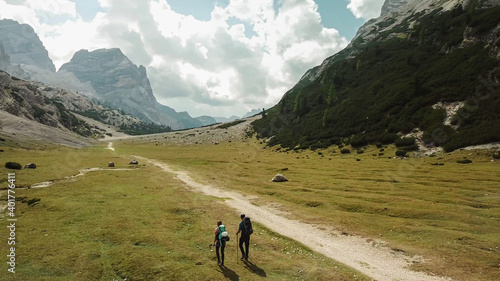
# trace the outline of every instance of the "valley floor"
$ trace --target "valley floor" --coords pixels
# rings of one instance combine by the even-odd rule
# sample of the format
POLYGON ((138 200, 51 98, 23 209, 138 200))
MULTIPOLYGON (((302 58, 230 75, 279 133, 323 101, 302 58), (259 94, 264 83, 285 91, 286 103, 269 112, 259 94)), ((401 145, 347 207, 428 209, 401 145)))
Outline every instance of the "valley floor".
POLYGON ((268 206, 258 206, 251 203, 255 196, 246 196, 237 192, 198 183, 185 171, 174 170, 166 164, 155 160, 137 156, 133 157, 150 163, 166 172, 174 175, 191 189, 197 192, 223 199, 226 204, 241 213, 245 213, 256 221, 273 231, 287 237, 291 238, 315 251, 355 269, 376 280, 401 280, 412 281, 453 280, 448 278, 432 276, 421 272, 412 271, 408 267, 415 261, 420 261, 422 257, 409 257, 399 252, 392 250, 382 240, 376 241, 357 236, 345 235, 333 229, 326 229, 322 226, 302 222, 284 217, 280 211, 268 206))
MULTIPOLYGON (((482 280, 494 280, 500 273, 500 199, 498 161, 493 161, 489 150, 463 150, 431 157, 395 159, 395 147, 366 147, 344 156, 337 147, 315 151, 287 151, 268 147, 248 135, 248 121, 227 127, 214 126, 164 134, 108 140, 97 146, 78 149, 55 147, 33 150, 3 147, 5 161, 37 162, 37 169, 17 171, 16 214, 19 219, 19 275, 22 280, 111 280, 117 278, 132 280, 262 280, 482 280), (255 222, 249 264, 235 260, 236 238, 235 234, 240 212, 249 215, 255 222), (215 221, 222 219, 232 236, 226 255, 226 268, 217 268, 213 250, 205 246, 211 243, 215 221), (291 181, 283 183, 269 182, 276 173, 283 173, 291 181), (472 160, 470 164, 456 163, 465 158, 472 160), (128 165, 131 159, 139 160, 139 165, 128 165), (40 189, 32 184, 49 182, 40 189), (116 167, 106 168, 108 162, 114 162, 116 167)), ((6 185, 8 169, 1 167, 0 181, 1 189, 6 185)), ((0 280, 16 280, 1 274, 0 280)), ((0 190, 1 198, 5 200, 5 190, 0 190)), ((0 222, 6 223, 4 210, 0 222)), ((1 227, 1 237, 8 235, 1 227)))

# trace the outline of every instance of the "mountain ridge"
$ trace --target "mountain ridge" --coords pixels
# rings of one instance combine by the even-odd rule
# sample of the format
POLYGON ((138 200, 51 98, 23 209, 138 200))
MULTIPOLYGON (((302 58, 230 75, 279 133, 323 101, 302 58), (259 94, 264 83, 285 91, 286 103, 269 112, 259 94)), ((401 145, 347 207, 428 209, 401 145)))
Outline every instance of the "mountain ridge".
POLYGON ((58 71, 71 73, 83 83, 89 83, 95 91, 96 97, 100 99, 109 106, 122 109, 126 112, 138 117, 145 122, 151 122, 171 127, 173 129, 183 129, 203 126, 204 124, 198 120, 192 117, 186 112, 178 112, 171 108, 161 104, 157 101, 150 84, 145 67, 141 65, 137 66, 118 48, 112 48, 110 49, 98 49, 93 51, 83 50, 76 52, 70 62, 63 64, 58 71))
POLYGON ((278 104, 268 111, 268 117, 253 123, 259 137, 271 138, 269 144, 292 148, 307 148, 326 147, 332 144, 362 146, 371 143, 407 143, 407 150, 422 147, 444 147, 447 151, 466 146, 500 140, 500 118, 494 109, 498 105, 499 57, 499 37, 498 4, 491 1, 421 1, 415 0, 402 5, 376 19, 371 20, 361 27, 353 41, 342 51, 326 59, 322 64, 307 71, 296 85, 286 93, 278 104), (447 113, 444 108, 436 106, 439 102, 444 104, 462 102, 466 105, 457 111, 450 125, 443 124, 447 113), (480 86, 488 91, 482 95, 476 96, 475 89, 480 86), (476 107, 468 106, 475 101, 476 107))
POLYGON ((26 80, 38 81, 58 87, 71 90, 81 95, 96 98, 108 106, 122 110, 137 117, 145 122, 170 127, 174 129, 183 129, 197 127, 216 122, 214 118, 203 118, 203 122, 197 118, 193 118, 186 112, 178 112, 171 108, 158 102, 153 92, 144 66, 137 66, 126 57, 119 48, 100 49, 90 52, 86 50, 81 50, 75 53, 71 61, 62 66, 55 73, 55 67, 40 39, 31 26, 8 19, 2 19, 0 23, 0 47, 2 51, 0 55, 0 68, 19 78, 26 80))

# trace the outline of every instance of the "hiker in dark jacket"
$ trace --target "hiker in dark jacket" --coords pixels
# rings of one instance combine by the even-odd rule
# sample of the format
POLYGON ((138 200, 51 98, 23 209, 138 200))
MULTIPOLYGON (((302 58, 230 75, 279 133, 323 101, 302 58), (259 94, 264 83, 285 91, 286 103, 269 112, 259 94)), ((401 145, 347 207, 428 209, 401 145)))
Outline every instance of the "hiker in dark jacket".
POLYGON ((217 228, 215 229, 215 233, 214 244, 216 247, 216 254, 218 262, 218 265, 224 266, 224 250, 226 245, 226 241, 221 239, 219 235, 220 233, 219 227, 222 225, 222 221, 218 221, 217 224, 217 228), (221 254, 220 256, 219 254, 219 249, 221 254), (221 258, 222 256, 222 260, 221 262, 221 258))
POLYGON ((245 214, 243 214, 239 217, 241 217, 241 221, 239 224, 239 228, 236 234, 237 236, 241 231, 241 237, 239 241, 239 247, 241 251, 242 255, 241 259, 244 260, 248 261, 249 251, 249 249, 250 233, 246 233, 244 225, 244 222, 245 214), (243 242, 245 245, 245 251, 243 248, 243 242))

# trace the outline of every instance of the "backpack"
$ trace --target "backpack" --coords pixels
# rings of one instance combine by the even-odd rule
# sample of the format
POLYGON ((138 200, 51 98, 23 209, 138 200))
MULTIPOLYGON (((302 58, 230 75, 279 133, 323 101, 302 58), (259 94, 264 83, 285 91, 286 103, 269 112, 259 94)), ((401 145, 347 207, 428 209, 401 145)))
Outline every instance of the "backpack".
POLYGON ((228 232, 225 230, 225 226, 223 225, 221 225, 218 227, 219 231, 219 241, 228 241, 230 240, 228 232))
POLYGON ((243 230, 244 228, 243 234, 247 235, 251 235, 253 232, 252 224, 250 218, 248 217, 244 217, 243 222, 243 230))

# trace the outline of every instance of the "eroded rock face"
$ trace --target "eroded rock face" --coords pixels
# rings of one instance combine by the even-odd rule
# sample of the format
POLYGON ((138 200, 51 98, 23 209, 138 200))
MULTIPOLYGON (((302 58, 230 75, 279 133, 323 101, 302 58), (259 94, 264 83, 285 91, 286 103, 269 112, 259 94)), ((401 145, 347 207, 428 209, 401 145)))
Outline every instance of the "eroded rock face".
POLYGON ((385 1, 382 7, 381 14, 382 16, 390 12, 395 9, 396 9, 405 4, 411 1, 412 0, 385 0, 385 1))
POLYGON ((11 64, 10 59, 10 58, 5 51, 4 46, 3 48, 3 43, 0 39, 0 66, 7 66, 11 64))
POLYGON ((55 67, 52 61, 48 55, 48 52, 32 27, 26 24, 20 24, 16 21, 8 19, 0 20, 0 39, 3 43, 5 53, 9 55, 11 64, 20 64, 33 65, 43 69, 55 72, 55 67))
POLYGON ((114 108, 119 108, 125 112, 133 115, 148 123, 152 122, 168 126, 174 129, 182 129, 203 126, 202 122, 193 118, 185 112, 177 112, 171 108, 158 103, 153 93, 146 71, 145 67, 141 66, 137 66, 133 63, 117 48, 111 49, 101 49, 90 52, 86 50, 81 50, 77 52, 69 62, 61 66, 59 72, 65 71, 71 73, 83 83, 90 83, 94 90, 97 97, 114 108))

